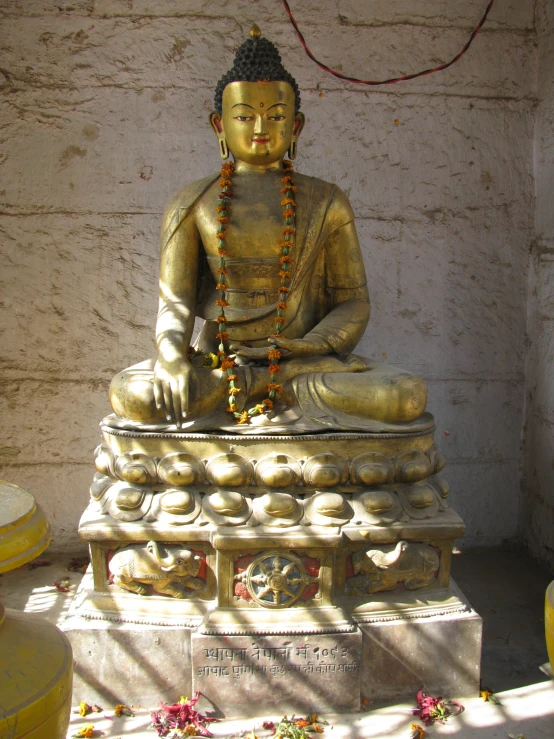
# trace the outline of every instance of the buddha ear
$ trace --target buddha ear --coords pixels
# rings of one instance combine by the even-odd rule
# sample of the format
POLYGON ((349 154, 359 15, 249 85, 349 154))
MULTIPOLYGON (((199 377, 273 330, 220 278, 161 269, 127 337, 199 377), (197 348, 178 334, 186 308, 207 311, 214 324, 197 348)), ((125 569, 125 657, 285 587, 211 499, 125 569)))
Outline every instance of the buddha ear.
POLYGON ((305 123, 305 117, 303 113, 300 112, 295 115, 295 121, 293 131, 289 148, 289 157, 292 161, 296 158, 297 152, 297 142, 305 123))
POLYGON ((210 113, 209 117, 209 121, 210 125, 214 132, 219 138, 223 133, 223 127, 220 113, 214 110, 210 113))
POLYGON ((295 122, 293 130, 293 136, 296 140, 300 136, 305 124, 305 117, 302 112, 298 112, 295 116, 295 122))
POLYGON ((221 116, 218 111, 212 111, 209 117, 209 121, 212 128, 218 139, 221 158, 225 160, 229 157, 229 152, 223 128, 221 116))

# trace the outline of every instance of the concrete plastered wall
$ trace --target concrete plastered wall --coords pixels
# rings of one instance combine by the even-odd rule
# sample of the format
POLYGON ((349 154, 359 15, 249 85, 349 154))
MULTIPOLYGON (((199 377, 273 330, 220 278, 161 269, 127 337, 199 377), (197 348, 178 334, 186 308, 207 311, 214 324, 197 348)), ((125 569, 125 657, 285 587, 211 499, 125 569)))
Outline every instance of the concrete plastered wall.
MULTIPOLYGON (((533 236, 533 137, 536 61, 533 0, 499 0, 468 55, 448 71, 399 85, 370 88, 348 85, 320 71, 303 53, 279 1, 142 0, 0 0, 1 140, 2 337, 1 476, 33 491, 54 525, 56 549, 74 547, 78 519, 87 502, 100 419, 108 412, 107 389, 111 376, 124 367, 154 353, 159 223, 165 202, 179 186, 219 169, 218 148, 207 123, 214 87, 254 20, 277 45, 300 86, 307 125, 299 144, 297 170, 336 182, 351 197, 365 257, 374 313, 359 352, 416 371, 428 380, 439 445, 447 457, 453 502, 468 524, 467 544, 498 542, 517 533, 525 344, 525 283, 528 249, 533 236)), ((486 0, 317 0, 292 4, 312 50, 332 67, 371 79, 403 74, 447 60, 462 46, 484 10, 486 0)))
POLYGON ((528 328, 529 342, 527 361, 526 425, 525 432, 524 522, 526 538, 533 553, 554 566, 554 3, 541 0, 537 5, 537 27, 539 58, 538 94, 539 100, 536 115, 535 148, 536 191, 535 240, 532 245, 529 276, 528 328))

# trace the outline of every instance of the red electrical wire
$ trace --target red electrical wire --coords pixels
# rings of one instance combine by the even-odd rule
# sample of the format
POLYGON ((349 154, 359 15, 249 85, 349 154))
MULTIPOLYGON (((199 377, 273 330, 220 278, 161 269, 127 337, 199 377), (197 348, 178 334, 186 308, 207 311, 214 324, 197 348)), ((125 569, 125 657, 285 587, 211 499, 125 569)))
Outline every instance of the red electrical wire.
POLYGON ((469 48, 479 31, 487 19, 489 13, 495 0, 490 0, 483 16, 467 42, 461 51, 448 62, 434 68, 430 68, 414 74, 378 81, 363 80, 355 77, 350 77, 330 68, 316 58, 307 45, 303 35, 299 29, 296 21, 288 4, 287 0, 282 0, 283 4, 298 37, 306 53, 313 62, 322 69, 338 78, 353 83, 372 86, 387 84, 392 84, 397 82, 410 80, 446 69, 458 61, 465 53, 469 48))

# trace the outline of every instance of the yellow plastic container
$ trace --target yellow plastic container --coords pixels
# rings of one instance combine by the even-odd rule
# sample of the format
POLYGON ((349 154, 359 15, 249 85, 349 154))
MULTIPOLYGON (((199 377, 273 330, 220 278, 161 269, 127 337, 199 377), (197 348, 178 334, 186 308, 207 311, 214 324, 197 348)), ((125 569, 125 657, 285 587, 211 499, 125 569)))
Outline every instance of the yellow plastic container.
MULTIPOLYGON (((73 667, 71 646, 66 636, 52 623, 33 615, 4 609, 0 603, 0 739, 62 739, 66 736, 70 716, 73 667)), ((42 553, 49 544, 51 536, 50 527, 44 514, 30 493, 12 484, 0 481, 0 574, 19 567, 42 553)))
MULTIPOLYGON (((70 715, 72 690, 72 649, 67 637, 53 624, 40 617, 7 609, 3 622, 0 626, 0 738, 5 739, 63 739, 67 733, 70 715)), ((0 605, 0 622, 3 615, 0 605)))
POLYGON ((545 600, 545 625, 546 641, 549 660, 553 673, 554 671, 554 580, 547 589, 545 600))

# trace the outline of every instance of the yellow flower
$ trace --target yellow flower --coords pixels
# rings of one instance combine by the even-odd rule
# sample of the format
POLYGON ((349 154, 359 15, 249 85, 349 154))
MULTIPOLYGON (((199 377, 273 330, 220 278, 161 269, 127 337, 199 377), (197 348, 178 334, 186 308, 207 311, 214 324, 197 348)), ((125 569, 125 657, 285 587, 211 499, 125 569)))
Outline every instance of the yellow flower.
POLYGON ((209 352, 205 357, 204 362, 204 366, 206 366, 213 369, 217 367, 219 363, 219 359, 217 355, 213 353, 209 352))
POLYGON ((77 733, 72 736, 74 737, 84 737, 89 738, 94 736, 95 729, 93 724, 87 724, 81 728, 77 733))
POLYGON ((92 710, 91 706, 84 701, 81 701, 79 705, 79 715, 83 717, 87 716, 92 710))
POLYGON ((132 711, 125 705, 123 704, 119 704, 115 706, 114 711, 115 716, 119 717, 123 715, 129 716, 133 716, 134 715, 132 711))

